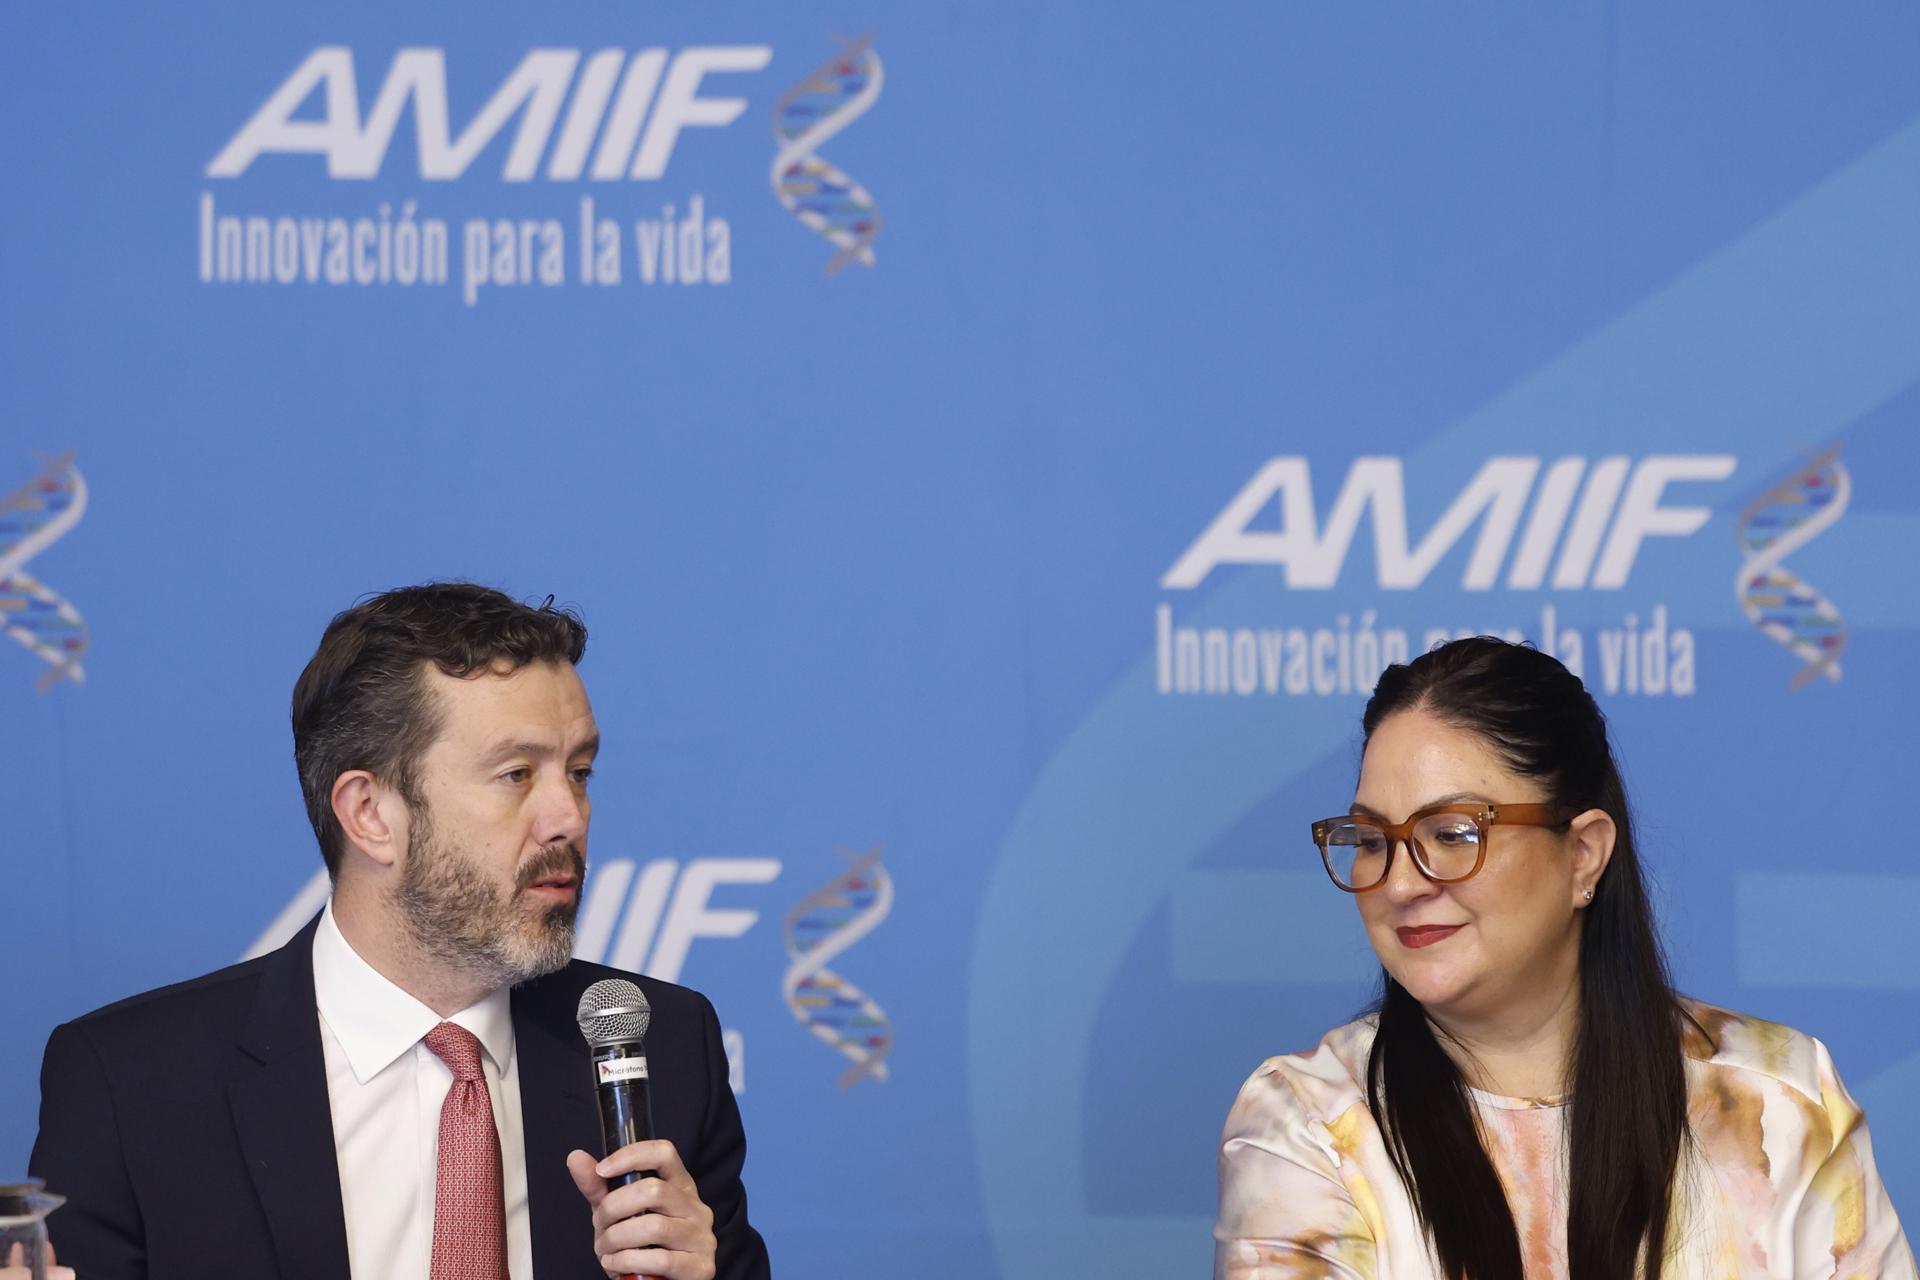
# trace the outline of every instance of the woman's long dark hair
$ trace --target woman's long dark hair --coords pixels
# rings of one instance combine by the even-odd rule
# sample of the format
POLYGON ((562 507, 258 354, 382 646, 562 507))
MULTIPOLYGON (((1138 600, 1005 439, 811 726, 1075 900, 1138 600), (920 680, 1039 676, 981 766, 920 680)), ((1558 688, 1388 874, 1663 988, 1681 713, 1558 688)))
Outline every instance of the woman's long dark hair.
MULTIPOLYGON (((1456 641, 1383 673, 1363 715, 1366 737, 1395 712, 1420 709, 1481 738, 1512 771, 1538 781, 1569 818, 1588 809, 1603 809, 1617 826, 1612 857, 1584 914, 1579 951, 1580 1013, 1571 1066, 1570 1179, 1567 1248, 1570 1280, 1632 1280, 1644 1247, 1644 1280, 1660 1280, 1676 1168, 1688 1133, 1680 1010, 1661 951, 1635 845, 1626 798, 1601 712, 1578 679, 1556 660, 1529 648, 1483 637, 1456 641)), ((1457 1280, 1524 1280, 1519 1237, 1500 1182, 1480 1139, 1465 1081, 1418 1001, 1384 973, 1376 1036, 1368 1065, 1368 1103, 1419 1217, 1429 1231, 1442 1271, 1457 1280)))

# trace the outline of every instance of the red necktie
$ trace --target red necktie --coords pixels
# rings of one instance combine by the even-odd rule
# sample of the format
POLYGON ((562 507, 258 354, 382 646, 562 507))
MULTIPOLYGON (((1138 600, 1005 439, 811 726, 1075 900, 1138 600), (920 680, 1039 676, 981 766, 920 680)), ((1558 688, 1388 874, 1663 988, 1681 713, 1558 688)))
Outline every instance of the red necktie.
POLYGON ((455 1077, 441 1110, 430 1280, 507 1280, 501 1156, 489 1095, 480 1064, 480 1046, 474 1034, 457 1025, 442 1022, 423 1038, 427 1047, 449 1067, 455 1077))

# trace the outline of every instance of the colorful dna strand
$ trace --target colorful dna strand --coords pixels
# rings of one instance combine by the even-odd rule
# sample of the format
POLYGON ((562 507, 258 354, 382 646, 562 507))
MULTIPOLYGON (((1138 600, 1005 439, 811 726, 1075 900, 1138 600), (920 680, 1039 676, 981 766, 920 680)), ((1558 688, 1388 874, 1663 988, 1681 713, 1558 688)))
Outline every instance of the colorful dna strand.
POLYGON ((889 1077, 885 1059, 893 1045, 892 1025, 883 1011, 869 996, 825 966, 877 927, 888 916, 893 900, 893 888, 878 847, 857 857, 850 868, 804 899, 786 918, 782 931, 790 964, 782 980, 782 996, 791 1012, 814 1036, 849 1059, 853 1064, 840 1076, 839 1085, 844 1089, 868 1074, 884 1082, 889 1077))
POLYGON ((1847 643, 1847 633, 1836 608, 1827 598, 1784 566, 1782 561, 1835 523, 1847 508, 1851 490, 1850 475, 1838 459, 1839 445, 1835 445, 1749 504, 1737 519, 1737 537, 1745 558, 1736 577, 1735 592, 1748 619, 1777 642, 1801 658, 1804 664, 1790 682, 1796 690, 1820 675, 1837 682, 1842 674, 1838 660, 1847 643))
POLYGON ((26 571, 26 564, 77 525, 87 506, 87 489, 70 453, 48 463, 39 475, 0 501, 0 629, 49 664, 35 684, 44 693, 63 677, 82 683, 85 673, 80 663, 90 644, 86 623, 72 605, 26 571))
POLYGON ((855 259, 870 267, 875 261, 871 245, 882 224, 871 195, 848 175, 816 153, 818 148, 870 109, 879 96, 883 81, 882 65, 868 35, 849 43, 840 54, 822 64, 780 98, 773 108, 773 129, 779 148, 771 166, 770 184, 784 208, 808 227, 834 244, 840 250, 825 266, 829 277, 855 259))

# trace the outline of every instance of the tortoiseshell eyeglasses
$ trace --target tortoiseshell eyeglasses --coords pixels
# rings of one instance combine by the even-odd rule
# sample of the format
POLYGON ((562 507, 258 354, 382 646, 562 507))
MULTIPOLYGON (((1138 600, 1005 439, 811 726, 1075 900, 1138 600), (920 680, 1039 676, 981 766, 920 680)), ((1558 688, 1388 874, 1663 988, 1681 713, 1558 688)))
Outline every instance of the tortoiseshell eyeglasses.
POLYGON ((1505 804, 1461 803, 1434 806, 1415 812, 1398 825, 1365 815, 1349 814, 1313 822, 1313 836, 1329 875, 1340 889, 1353 893, 1368 892, 1386 882, 1396 847, 1405 841, 1422 876, 1437 884, 1456 884, 1472 878, 1483 866, 1490 827, 1497 825, 1564 827, 1560 806, 1542 803, 1505 804))

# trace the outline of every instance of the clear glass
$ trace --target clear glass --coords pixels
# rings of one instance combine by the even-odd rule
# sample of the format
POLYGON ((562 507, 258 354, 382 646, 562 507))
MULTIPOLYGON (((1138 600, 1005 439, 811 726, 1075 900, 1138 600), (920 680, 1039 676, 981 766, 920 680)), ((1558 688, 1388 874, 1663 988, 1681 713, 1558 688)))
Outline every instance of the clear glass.
POLYGON ((1366 892, 1385 882, 1397 847, 1405 842, 1421 875, 1434 883, 1453 884, 1472 878, 1483 866, 1489 830, 1494 825, 1563 826, 1557 805, 1537 803, 1516 804, 1447 804, 1420 810, 1396 825, 1367 815, 1348 814, 1312 823, 1313 836, 1328 874, 1338 887, 1350 893, 1366 892))
POLYGON ((29 1179, 17 1184, 0 1184, 0 1268, 6 1267, 18 1247, 21 1263, 32 1280, 45 1280, 47 1239, 44 1218, 65 1202, 64 1197, 46 1192, 40 1179, 29 1179))

